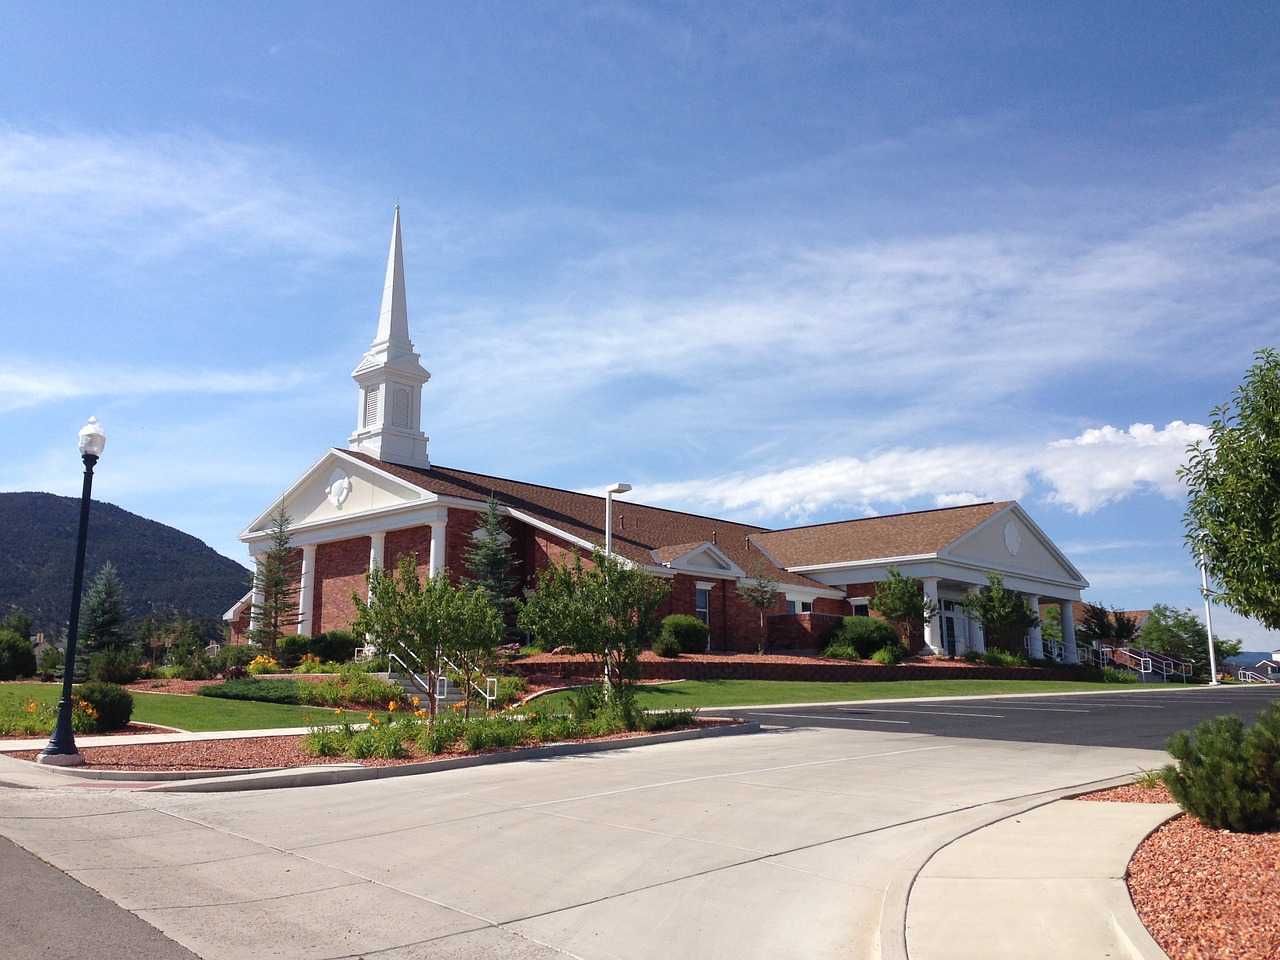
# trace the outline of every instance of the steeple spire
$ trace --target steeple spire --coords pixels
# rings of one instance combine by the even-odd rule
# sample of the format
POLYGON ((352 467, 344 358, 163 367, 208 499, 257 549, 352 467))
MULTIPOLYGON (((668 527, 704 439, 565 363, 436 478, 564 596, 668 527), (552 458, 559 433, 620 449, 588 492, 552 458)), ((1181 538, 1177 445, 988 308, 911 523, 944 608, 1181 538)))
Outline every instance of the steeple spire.
POLYGON ((397 204, 395 211, 391 244, 387 266, 380 318, 373 346, 375 350, 382 344, 402 346, 405 352, 412 352, 412 345, 409 341, 399 206, 397 204))
POLYGON ((349 449, 364 452, 387 462, 425 468, 431 466, 427 454, 427 438, 421 430, 421 392, 430 375, 422 366, 409 336, 399 210, 396 206, 380 316, 376 334, 370 349, 352 374, 360 389, 357 429, 349 438, 349 449))

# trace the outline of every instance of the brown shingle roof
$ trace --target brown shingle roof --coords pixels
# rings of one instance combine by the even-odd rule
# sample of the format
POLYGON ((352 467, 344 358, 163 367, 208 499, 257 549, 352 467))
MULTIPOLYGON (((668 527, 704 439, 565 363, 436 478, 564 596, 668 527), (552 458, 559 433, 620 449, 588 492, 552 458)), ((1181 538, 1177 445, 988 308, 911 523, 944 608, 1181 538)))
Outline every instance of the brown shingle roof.
POLYGON ((763 531, 752 536, 756 543, 784 567, 796 567, 935 554, 1006 507, 1011 501, 996 503, 986 503, 823 524, 778 531, 763 531))
MULTIPOLYGON (((779 582, 810 586, 822 586, 803 576, 776 569, 747 538, 765 531, 762 527, 694 515, 615 499, 613 547, 616 554, 640 563, 653 564, 656 556, 667 561, 706 541, 714 544, 750 576, 761 563, 766 565, 771 577, 779 582)), ((492 494, 501 505, 529 514, 563 532, 590 543, 604 543, 604 497, 435 466, 425 470, 384 462, 360 452, 339 451, 438 496, 483 502, 492 494)))

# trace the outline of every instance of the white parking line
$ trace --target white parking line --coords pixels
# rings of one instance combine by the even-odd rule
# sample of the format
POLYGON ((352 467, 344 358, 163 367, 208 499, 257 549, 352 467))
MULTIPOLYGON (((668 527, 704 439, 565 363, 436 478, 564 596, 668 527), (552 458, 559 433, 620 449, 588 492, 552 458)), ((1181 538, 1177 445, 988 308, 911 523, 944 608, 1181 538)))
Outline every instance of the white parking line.
POLYGON ((837 708, 842 712, 858 713, 867 712, 912 713, 935 716, 975 717, 1000 719, 1005 718, 1003 714, 968 713, 931 710, 892 709, 876 710, 869 708, 837 708))
MULTIPOLYGON (((753 713, 754 716, 786 718, 808 720, 812 721, 824 718, 811 714, 758 713, 753 713)), ((909 724, 911 721, 903 720, 892 720, 854 717, 844 718, 845 719, 860 720, 864 722, 896 724, 909 724)))

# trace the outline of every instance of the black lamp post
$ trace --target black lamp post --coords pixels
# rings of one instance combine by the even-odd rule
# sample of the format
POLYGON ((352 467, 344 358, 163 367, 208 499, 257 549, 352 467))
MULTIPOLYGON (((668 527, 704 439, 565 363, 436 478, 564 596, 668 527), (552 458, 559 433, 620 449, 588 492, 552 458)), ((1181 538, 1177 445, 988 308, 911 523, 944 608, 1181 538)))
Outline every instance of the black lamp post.
POLYGON ((85 467, 80 514, 76 558, 73 577, 71 612, 64 661, 63 688, 55 725, 50 741, 38 759, 39 763, 68 766, 83 764, 83 758, 75 744, 72 721, 73 708, 72 689, 74 679, 76 647, 83 581, 93 470, 104 448, 106 436, 95 417, 90 417, 88 424, 79 431, 79 447, 85 467))

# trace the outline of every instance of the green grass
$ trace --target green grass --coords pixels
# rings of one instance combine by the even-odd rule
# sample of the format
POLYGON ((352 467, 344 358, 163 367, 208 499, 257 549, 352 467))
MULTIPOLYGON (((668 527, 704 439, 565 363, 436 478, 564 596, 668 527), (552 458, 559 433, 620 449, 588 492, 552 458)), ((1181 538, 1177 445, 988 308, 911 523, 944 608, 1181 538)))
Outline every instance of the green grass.
MULTIPOLYGON (((933 680, 878 682, 826 682, 735 680, 691 680, 658 686, 642 686, 638 692, 638 704, 645 709, 684 709, 793 703, 808 703, 957 696, 972 696, 1093 691, 1120 692, 1126 688, 1090 682, 1068 681, 1014 681, 973 679, 969 680, 933 680)), ((537 710, 567 705, 567 692, 533 700, 537 710)))
MULTIPOLYGON (((324 722, 333 712, 326 708, 225 700, 204 697, 134 692, 133 721, 173 727, 190 732, 204 732, 305 727, 312 722, 324 722)), ((39 704, 56 704, 61 696, 61 684, 10 683, 0 685, 0 709, 20 708, 33 699, 39 704)))

